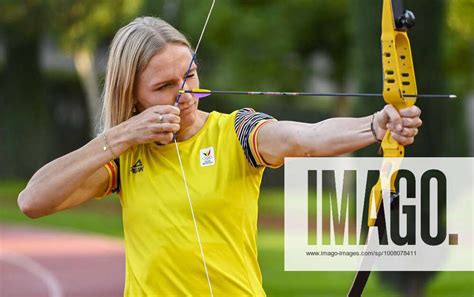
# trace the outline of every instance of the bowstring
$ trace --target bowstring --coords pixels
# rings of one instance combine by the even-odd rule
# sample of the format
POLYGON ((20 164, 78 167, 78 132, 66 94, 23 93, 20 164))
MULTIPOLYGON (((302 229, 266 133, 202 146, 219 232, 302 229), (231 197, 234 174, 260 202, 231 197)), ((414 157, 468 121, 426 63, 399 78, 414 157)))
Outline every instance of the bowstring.
MULTIPOLYGON (((196 219, 193 206, 192 201, 187 182, 183 164, 179 149, 179 148, 175 135, 173 138, 181 170, 183 180, 185 187, 186 193, 188 200, 193 221, 196 235, 199 246, 204 268, 205 273, 208 284, 210 296, 214 297, 212 288, 211 281, 208 270, 204 252, 196 219)), ((212 3, 202 30, 191 60, 187 70, 180 89, 183 89, 186 83, 188 76, 196 57, 202 39, 215 4, 215 0, 212 0, 212 3)), ((178 108, 180 98, 182 94, 178 93, 174 106, 178 108)))

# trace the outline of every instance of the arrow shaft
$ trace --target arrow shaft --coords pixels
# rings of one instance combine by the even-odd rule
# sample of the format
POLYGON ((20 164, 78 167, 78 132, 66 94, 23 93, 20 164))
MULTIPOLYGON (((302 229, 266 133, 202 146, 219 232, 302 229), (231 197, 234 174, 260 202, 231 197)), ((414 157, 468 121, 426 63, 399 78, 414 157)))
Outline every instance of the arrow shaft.
MULTIPOLYGON (((325 93, 303 92, 295 92, 261 91, 239 91, 217 90, 207 90, 203 91, 197 90, 182 90, 182 93, 186 93, 206 95, 218 94, 221 95, 247 95, 270 96, 296 96, 319 97, 375 97, 380 98, 384 95, 380 93, 325 93)), ((422 94, 414 95, 408 94, 403 97, 431 98, 450 99, 456 98, 456 96, 451 94, 422 94)))

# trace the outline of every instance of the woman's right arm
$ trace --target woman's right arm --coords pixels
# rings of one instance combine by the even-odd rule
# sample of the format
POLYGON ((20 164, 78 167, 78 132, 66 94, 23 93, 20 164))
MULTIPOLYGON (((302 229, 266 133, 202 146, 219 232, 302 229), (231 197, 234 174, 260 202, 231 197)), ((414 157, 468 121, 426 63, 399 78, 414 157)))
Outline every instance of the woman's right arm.
POLYGON ((30 218, 37 218, 76 206, 95 197, 99 197, 103 195, 108 187, 109 175, 104 165, 114 158, 112 152, 119 155, 135 144, 154 142, 169 143, 172 139, 173 133, 179 131, 179 109, 172 106, 162 106, 152 107, 123 123, 108 130, 107 135, 107 150, 104 150, 105 140, 101 134, 82 147, 45 165, 34 174, 23 191, 19 194, 18 204, 22 212, 30 218), (156 123, 160 115, 164 115, 162 123, 156 123))

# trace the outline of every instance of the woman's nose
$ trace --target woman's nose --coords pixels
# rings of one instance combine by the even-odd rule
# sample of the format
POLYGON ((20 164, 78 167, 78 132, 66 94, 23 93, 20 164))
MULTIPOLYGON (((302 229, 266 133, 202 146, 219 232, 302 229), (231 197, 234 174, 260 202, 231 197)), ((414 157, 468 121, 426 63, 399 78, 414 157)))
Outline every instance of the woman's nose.
POLYGON ((185 94, 182 94, 180 99, 179 102, 179 106, 187 106, 191 104, 192 104, 193 100, 193 95, 188 93, 183 93, 185 94))

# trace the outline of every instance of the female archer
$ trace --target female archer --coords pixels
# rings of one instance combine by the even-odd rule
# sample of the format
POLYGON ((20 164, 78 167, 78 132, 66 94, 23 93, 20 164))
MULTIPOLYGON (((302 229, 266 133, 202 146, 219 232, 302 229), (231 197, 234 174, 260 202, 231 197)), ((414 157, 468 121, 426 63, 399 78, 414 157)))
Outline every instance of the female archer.
POLYGON ((351 152, 375 143, 382 138, 388 129, 392 132, 393 138, 403 145, 412 144, 421 124, 420 110, 415 106, 399 111, 389 105, 372 115, 360 118, 334 118, 313 124, 276 120, 268 115, 246 108, 227 114, 214 111, 209 113, 198 109, 199 99, 192 94, 182 94, 176 107, 176 96, 184 81, 184 89, 200 88, 196 64, 187 71, 193 54, 190 44, 183 35, 170 25, 157 18, 143 17, 136 19, 118 31, 111 44, 106 73, 101 134, 82 147, 49 163, 36 172, 18 198, 20 209, 29 217, 36 218, 76 206, 95 197, 103 197, 113 192, 118 193, 122 207, 126 254, 126 273, 125 296, 192 295, 263 296, 262 279, 257 258, 257 205, 262 175, 266 167, 280 167, 285 157, 334 156, 351 152))

